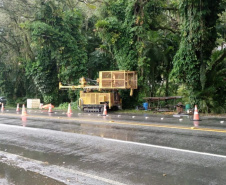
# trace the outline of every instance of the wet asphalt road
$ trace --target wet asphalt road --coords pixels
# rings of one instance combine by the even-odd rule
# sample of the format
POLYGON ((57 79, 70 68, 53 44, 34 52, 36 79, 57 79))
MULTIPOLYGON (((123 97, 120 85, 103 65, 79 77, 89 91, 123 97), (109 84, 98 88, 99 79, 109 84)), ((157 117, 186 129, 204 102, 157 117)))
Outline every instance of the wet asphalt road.
POLYGON ((190 120, 188 116, 174 117, 171 115, 167 116, 133 115, 111 113, 106 118, 97 113, 86 113, 74 112, 69 118, 65 113, 60 111, 49 114, 45 111, 35 110, 28 111, 28 117, 22 117, 13 110, 6 111, 0 114, 0 184, 16 184, 20 185, 33 184, 95 184, 148 184, 152 185, 167 184, 192 184, 196 185, 205 184, 220 184, 224 185, 226 181, 226 131, 225 126, 226 122, 226 118, 204 118, 198 125, 190 120))

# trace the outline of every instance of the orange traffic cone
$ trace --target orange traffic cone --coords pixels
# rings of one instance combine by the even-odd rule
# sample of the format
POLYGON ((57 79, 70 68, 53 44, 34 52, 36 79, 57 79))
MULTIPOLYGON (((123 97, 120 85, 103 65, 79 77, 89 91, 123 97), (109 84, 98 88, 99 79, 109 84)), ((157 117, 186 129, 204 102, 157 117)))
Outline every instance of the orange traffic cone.
POLYGON ((19 106, 19 104, 17 104, 16 112, 19 112, 20 111, 19 106))
POLYGON ((67 114, 72 114, 71 105, 69 102, 67 114))
POLYGON ((107 114, 107 107, 105 103, 104 107, 103 116, 106 116, 107 114))
POLYGON ((50 104, 49 103, 49 108, 48 113, 53 113, 52 109, 52 105, 50 104))
POLYGON ((27 116, 27 114, 26 109, 24 104, 23 103, 22 112, 22 116, 27 116))
POLYGON ((1 110, 3 113, 4 109, 4 103, 2 103, 1 110))
POLYGON ((200 121, 199 115, 197 107, 197 105, 195 105, 194 116, 193 117, 193 121, 200 121))

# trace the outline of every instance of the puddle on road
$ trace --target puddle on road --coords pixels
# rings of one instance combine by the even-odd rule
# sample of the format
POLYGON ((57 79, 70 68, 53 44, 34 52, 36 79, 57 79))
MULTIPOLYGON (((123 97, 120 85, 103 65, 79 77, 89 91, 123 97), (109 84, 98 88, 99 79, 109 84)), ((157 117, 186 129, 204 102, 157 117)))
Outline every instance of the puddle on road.
MULTIPOLYGON (((100 174, 107 169, 110 170, 112 166, 102 165, 99 160, 95 160, 89 158, 92 154, 87 157, 85 154, 76 155, 72 154, 66 155, 62 153, 54 153, 54 151, 45 153, 44 151, 33 151, 17 146, 0 144, 0 150, 13 154, 43 162, 47 165, 54 165, 67 168, 78 171, 85 172, 89 171, 89 173, 96 175, 100 174)), ((32 184, 39 185, 62 185, 65 183, 58 182, 53 179, 49 179, 42 175, 18 169, 8 167, 2 168, 1 163, 0 164, 0 185, 2 180, 5 182, 10 182, 4 184, 17 185, 28 185, 32 184), (36 178, 39 178, 39 181, 35 182, 36 178), (13 183, 11 182, 16 182, 18 183, 13 183), (24 181, 21 179, 25 179, 24 181), (29 173, 26 175, 27 172, 29 173)), ((92 151, 94 154, 99 153, 103 151, 97 150, 92 151)), ((77 175, 77 180, 81 181, 82 176, 78 177, 77 175)), ((87 184, 93 184, 88 182, 88 177, 84 176, 85 179, 87 179, 87 184)), ((90 148, 83 148, 89 152, 90 152, 90 148)), ((63 172, 61 175, 64 176, 63 172)), ((76 176, 73 176, 74 179, 76 176)))
POLYGON ((7 164, 0 163, 0 184, 7 185, 5 184, 16 185, 32 185, 30 184, 41 185, 45 184, 52 185, 65 185, 65 183, 59 182, 55 180, 45 176, 35 173, 14 167, 6 165, 7 164))
MULTIPOLYGON (((69 155, 65 155, 58 153, 54 153, 54 151, 46 153, 43 151, 33 151, 26 149, 23 148, 19 146, 10 145, 4 144, 0 144, 0 151, 3 151, 21 156, 41 161, 45 163, 59 165, 59 166, 70 165, 70 164, 78 162, 80 160, 81 156, 69 155)), ((1 169, 1 162, 0 164, 0 171, 1 169)), ((1 170, 0 173, 1 175, 1 170)))
POLYGON ((134 140, 135 137, 136 139, 136 131, 137 131, 141 130, 139 129, 141 128, 127 127, 125 131, 124 127, 116 125, 108 125, 99 123, 95 123, 91 124, 87 123, 81 123, 76 121, 60 120, 51 120, 45 121, 47 120, 42 120, 30 119, 29 117, 25 119, 22 118, 19 122, 17 120, 13 122, 11 122, 7 124, 14 125, 19 125, 24 127, 37 128, 53 130, 72 133, 102 137, 113 138, 111 139, 130 140, 134 140))

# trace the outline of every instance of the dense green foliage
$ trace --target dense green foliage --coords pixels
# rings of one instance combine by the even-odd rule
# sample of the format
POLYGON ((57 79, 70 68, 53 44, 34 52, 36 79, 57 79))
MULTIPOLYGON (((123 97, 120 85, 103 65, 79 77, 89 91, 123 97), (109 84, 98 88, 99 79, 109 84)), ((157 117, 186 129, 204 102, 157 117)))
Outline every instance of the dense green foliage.
POLYGON ((9 1, 3 0, 4 5, 0 9, 0 95, 5 95, 13 103, 24 101, 27 98, 41 98, 41 102, 58 104, 70 101, 76 102, 78 98, 78 91, 58 91, 58 82, 66 84, 78 84, 78 80, 83 76, 93 79, 98 78, 98 72, 102 70, 133 70, 138 72, 138 89, 131 98, 128 91, 121 91, 124 107, 134 107, 143 102, 143 97, 152 96, 166 96, 185 95, 184 103, 198 104, 202 111, 209 112, 226 112, 226 100, 225 96, 226 90, 226 50, 222 48, 226 45, 225 37, 226 23, 225 0, 180 0, 105 0, 99 1, 91 0, 39 0, 33 1, 15 0, 9 1))
POLYGON ((177 34, 174 35, 165 28, 163 29, 157 29, 162 28, 161 24, 161 20, 166 19, 164 12, 160 10, 160 6, 164 6, 164 1, 148 1, 125 0, 112 1, 108 0, 104 5, 101 13, 102 19, 97 22, 96 25, 98 34, 103 40, 102 48, 103 50, 112 54, 117 66, 121 70, 133 70, 138 71, 139 81, 138 87, 139 85, 138 102, 144 101, 142 100, 143 96, 155 96, 158 88, 165 79, 167 82, 164 95, 168 96, 170 94, 168 86, 169 77, 169 73, 172 68, 172 64, 171 61, 177 47, 176 44, 177 34))
MULTIPOLYGON (((212 102, 208 101, 209 94, 212 90, 213 95, 211 99, 214 101, 219 101, 219 98, 213 98, 216 94, 221 96, 225 85, 223 78, 223 76, 219 75, 217 76, 218 80, 214 79, 216 72, 216 68, 211 66, 212 64, 210 61, 213 49, 216 47, 217 32, 216 29, 216 23, 219 17, 219 13, 222 12, 222 7, 221 0, 214 1, 208 0, 204 1, 186 0, 180 2, 180 12, 182 20, 181 31, 181 39, 179 49, 176 54, 174 58, 174 64, 173 75, 177 77, 178 81, 185 83, 187 88, 190 92, 191 103, 195 103, 200 105, 204 103, 204 106, 200 107, 209 107, 212 102)), ((222 104, 225 101, 221 101, 222 104)))
POLYGON ((37 53, 34 61, 28 61, 26 66, 27 76, 33 78, 34 83, 42 94, 44 98, 44 102, 51 102, 56 103, 58 93, 57 86, 59 81, 66 82, 74 82, 75 84, 75 79, 77 79, 84 75, 86 71, 85 64, 87 60, 86 45, 86 39, 82 33, 82 16, 80 12, 76 10, 69 10, 65 11, 51 2, 46 3, 41 3, 40 11, 36 16, 35 21, 30 22, 26 23, 25 27, 27 27, 31 34, 31 44, 33 51, 37 53))

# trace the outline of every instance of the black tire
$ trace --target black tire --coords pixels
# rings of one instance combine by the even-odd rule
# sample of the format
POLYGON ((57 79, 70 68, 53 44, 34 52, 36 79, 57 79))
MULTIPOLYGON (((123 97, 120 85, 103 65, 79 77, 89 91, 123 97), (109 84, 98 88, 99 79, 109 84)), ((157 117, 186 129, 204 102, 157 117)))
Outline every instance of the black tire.
POLYGON ((100 110, 100 112, 103 112, 104 111, 104 107, 101 107, 100 110))

